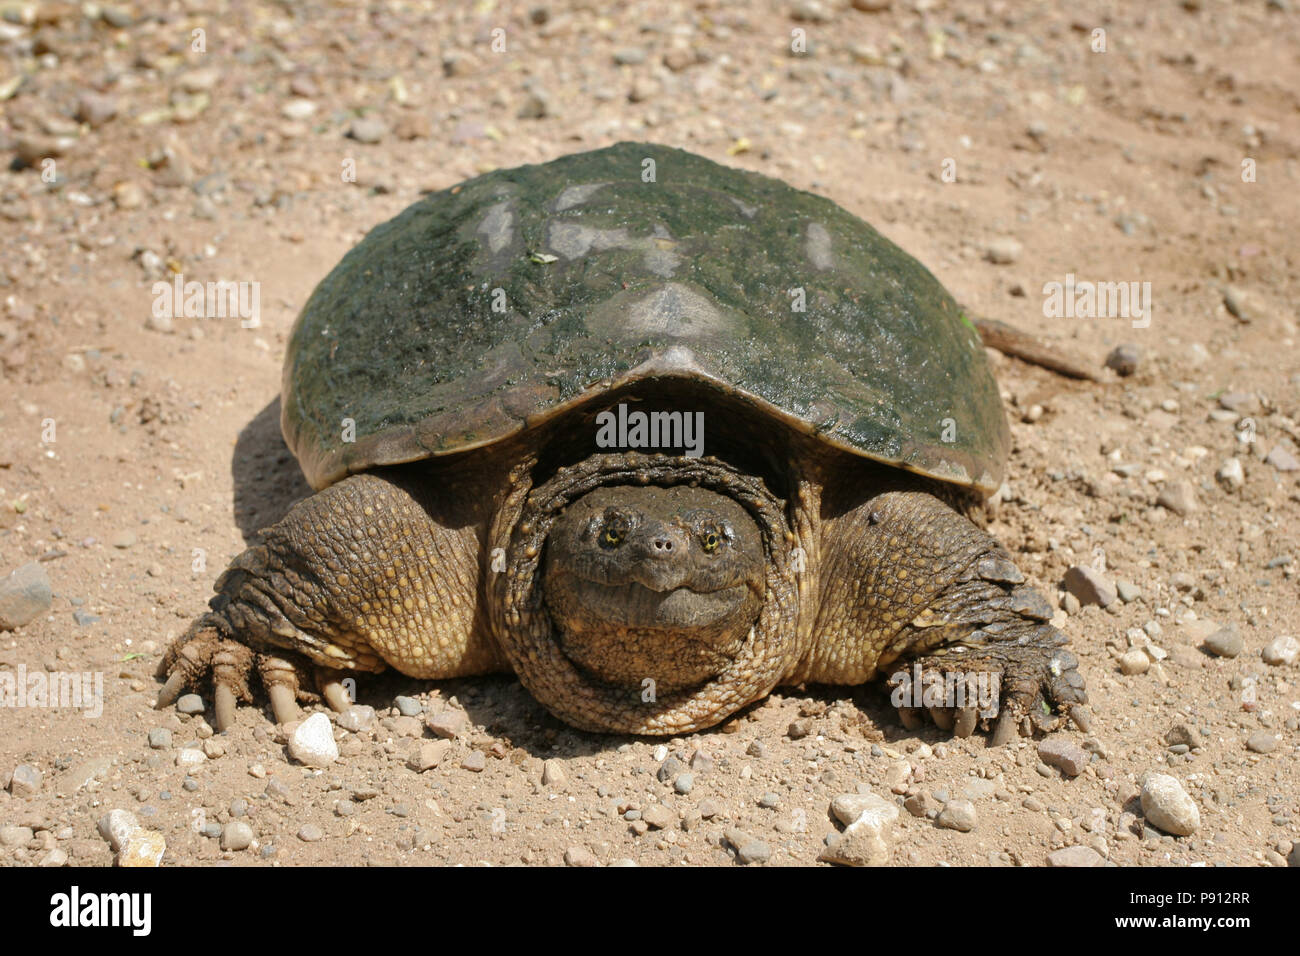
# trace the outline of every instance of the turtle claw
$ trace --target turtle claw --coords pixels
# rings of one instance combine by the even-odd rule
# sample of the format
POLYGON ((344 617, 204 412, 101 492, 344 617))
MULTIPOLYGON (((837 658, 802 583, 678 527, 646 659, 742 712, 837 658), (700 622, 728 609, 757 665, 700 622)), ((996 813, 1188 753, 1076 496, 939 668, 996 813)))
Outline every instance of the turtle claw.
POLYGON ((1066 638, 1053 626, 1035 622, 1026 625, 984 629, 973 633, 967 640, 940 648, 928 656, 912 661, 912 673, 903 672, 890 682, 911 689, 913 703, 919 693, 934 724, 958 737, 969 737, 980 724, 997 718, 989 746, 1000 746, 1021 735, 1052 732, 1069 721, 1086 733, 1091 724, 1083 678, 1077 670, 1077 658, 1062 646, 1066 638))
POLYGON ((155 709, 161 709, 173 704, 184 691, 201 686, 204 678, 211 674, 214 697, 214 723, 219 732, 226 730, 233 722, 238 702, 252 700, 247 685, 247 675, 254 656, 250 649, 236 642, 222 639, 215 628, 203 626, 201 619, 198 624, 169 647, 159 666, 159 675, 167 678, 155 701, 155 709))
POLYGON ((285 724, 300 719, 300 714, 294 695, 294 691, 284 684, 272 684, 267 690, 276 724, 285 724))
POLYGON ((203 689, 210 677, 215 730, 222 733, 235 724, 238 704, 254 702, 248 680, 255 669, 269 695, 275 720, 281 724, 298 719, 300 715, 296 701, 305 667, 282 657, 258 653, 236 640, 222 637, 220 630, 201 617, 191 629, 168 648, 158 668, 158 676, 166 679, 154 705, 157 710, 170 706, 186 691, 203 689))
POLYGON ((989 743, 989 747, 1000 747, 1015 739, 1018 734, 1018 721, 1009 708, 1003 710, 994 729, 989 743))
POLYGON ((171 673, 164 686, 160 691, 154 705, 154 710, 160 710, 174 703, 185 689, 187 682, 187 675, 179 669, 171 673))
POLYGON ((905 729, 911 731, 915 731, 921 728, 924 722, 921 716, 921 712, 920 708, 907 707, 900 707, 898 710, 899 718, 905 729))
POLYGON ((953 730, 954 722, 952 709, 945 707, 929 707, 928 712, 934 724, 942 730, 949 731, 953 730))
POLYGON ((296 702, 300 686, 298 669, 292 662, 284 658, 263 654, 258 661, 258 672, 263 684, 267 690, 275 720, 279 724, 285 724, 299 719, 300 715, 296 702))
POLYGON ((330 708, 336 712, 342 712, 352 705, 347 691, 340 680, 333 676, 326 676, 326 672, 318 670, 316 674, 321 695, 330 708))
POLYGON ((237 705, 236 697, 232 689, 228 684, 217 682, 214 687, 214 711, 215 729, 219 732, 225 732, 234 722, 237 705))

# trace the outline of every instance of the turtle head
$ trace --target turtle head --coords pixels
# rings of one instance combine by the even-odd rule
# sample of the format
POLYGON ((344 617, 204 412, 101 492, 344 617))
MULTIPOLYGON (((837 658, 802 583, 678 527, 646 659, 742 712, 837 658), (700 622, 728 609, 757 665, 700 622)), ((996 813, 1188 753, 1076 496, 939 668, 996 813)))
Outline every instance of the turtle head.
POLYGON ((679 485, 665 488, 654 486, 601 486, 572 503, 554 525, 547 540, 544 585, 545 599, 565 654, 576 664, 605 682, 639 687, 647 677, 666 690, 703 683, 721 672, 739 653, 761 611, 765 569, 764 539, 750 514, 732 498, 703 488, 679 485))

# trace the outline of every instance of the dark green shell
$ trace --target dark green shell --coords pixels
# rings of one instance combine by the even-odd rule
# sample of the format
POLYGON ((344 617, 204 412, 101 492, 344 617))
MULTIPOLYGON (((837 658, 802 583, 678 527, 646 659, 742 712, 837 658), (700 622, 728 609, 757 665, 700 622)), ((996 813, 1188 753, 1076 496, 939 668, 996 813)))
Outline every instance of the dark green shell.
POLYGON ((298 319, 288 346, 283 384, 283 432, 311 484, 318 489, 353 472, 486 445, 633 380, 676 375, 708 380, 727 393, 739 393, 775 419, 866 457, 989 493, 1000 483, 1009 435, 998 392, 977 333, 933 274, 864 222, 828 200, 754 173, 731 169, 684 151, 655 145, 624 143, 543 164, 493 172, 427 197, 371 232, 316 288, 298 319))

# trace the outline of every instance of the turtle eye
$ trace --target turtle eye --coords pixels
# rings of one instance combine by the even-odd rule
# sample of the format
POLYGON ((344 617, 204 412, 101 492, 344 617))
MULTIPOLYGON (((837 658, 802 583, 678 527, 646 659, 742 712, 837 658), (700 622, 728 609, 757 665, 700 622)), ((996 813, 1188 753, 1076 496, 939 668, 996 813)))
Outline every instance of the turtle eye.
POLYGON ((709 525, 702 530, 700 537, 701 546, 705 553, 711 553, 715 552, 722 542, 723 538, 716 527, 709 525))
POLYGON ((601 547, 607 549, 612 549, 621 545, 625 539, 628 531, 628 524, 623 518, 616 516, 608 521, 599 536, 598 540, 601 547))

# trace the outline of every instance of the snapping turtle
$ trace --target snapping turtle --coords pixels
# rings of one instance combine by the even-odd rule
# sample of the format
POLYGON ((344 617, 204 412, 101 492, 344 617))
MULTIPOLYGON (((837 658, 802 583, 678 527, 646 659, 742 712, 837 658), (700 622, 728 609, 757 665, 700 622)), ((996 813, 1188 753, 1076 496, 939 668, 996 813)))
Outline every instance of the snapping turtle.
POLYGON ((1010 434, 978 332, 931 273, 868 225, 826 199, 673 148, 627 143, 479 177, 426 198, 371 232, 313 291, 289 340, 282 389, 282 432, 317 494, 300 502, 219 578, 211 607, 165 653, 159 707, 211 677, 218 727, 228 726, 256 671, 279 722, 297 716, 297 700, 322 698, 336 710, 349 704, 341 679, 391 667, 419 679, 510 672, 549 710, 575 728, 665 736, 711 727, 783 683, 857 684, 888 674, 903 722, 914 727, 923 713, 964 737, 980 723, 999 741, 1059 725, 1067 712, 1086 725, 1084 682, 1045 601, 1025 580, 1005 550, 967 517, 1000 485, 1010 434))

